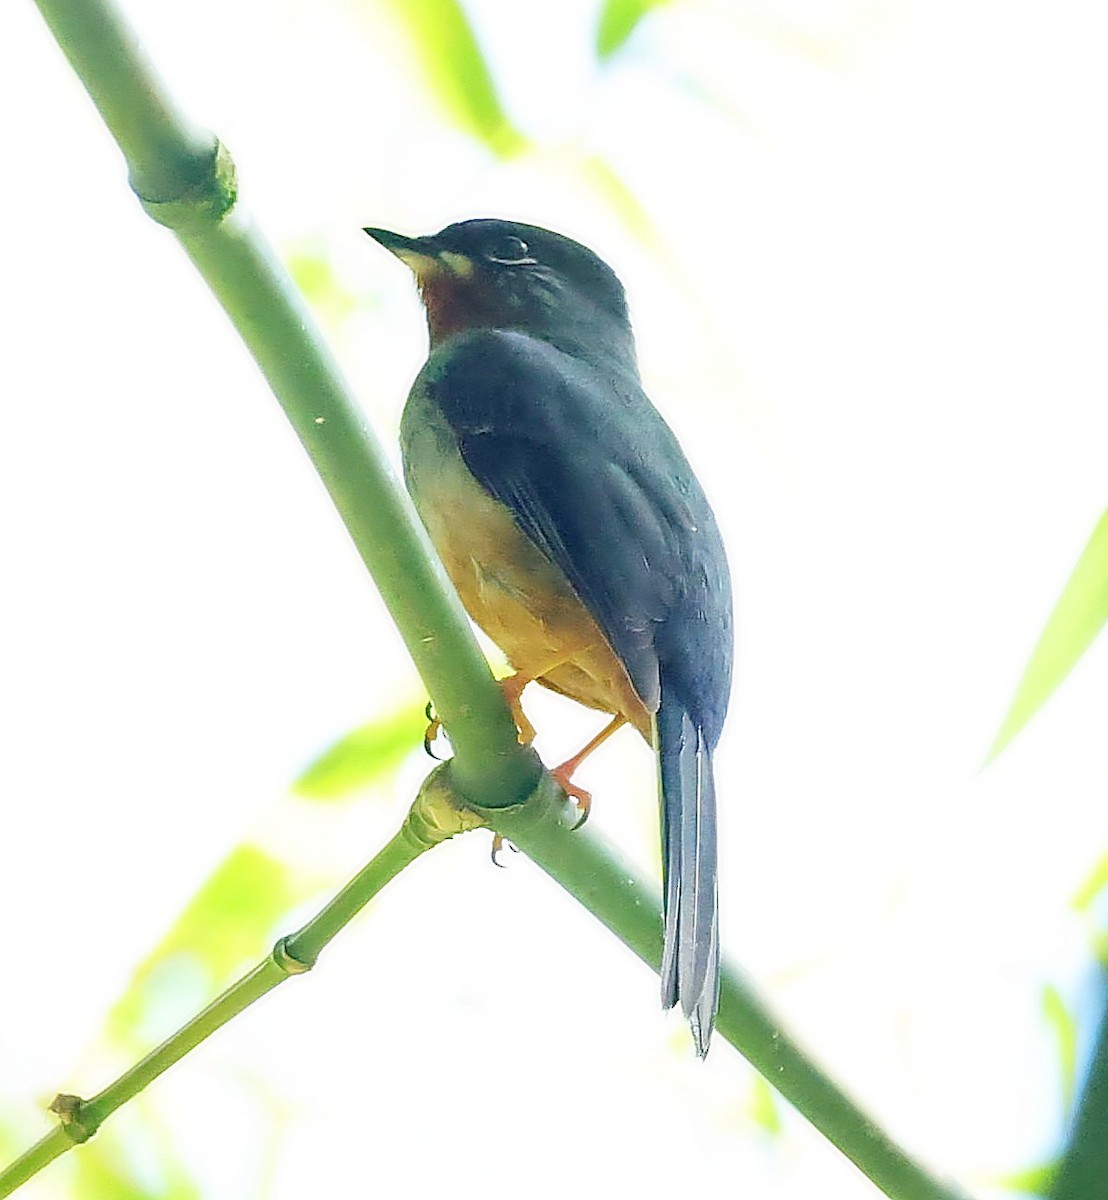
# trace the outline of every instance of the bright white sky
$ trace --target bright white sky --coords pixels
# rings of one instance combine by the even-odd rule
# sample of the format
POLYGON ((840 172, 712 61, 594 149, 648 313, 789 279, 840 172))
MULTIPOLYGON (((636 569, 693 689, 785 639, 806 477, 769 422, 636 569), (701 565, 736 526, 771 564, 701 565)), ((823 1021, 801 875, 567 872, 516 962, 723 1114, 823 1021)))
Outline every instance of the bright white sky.
MULTIPOLYGON (((807 1045, 908 1144, 985 1196, 989 1179, 1047 1158, 1060 1129, 1057 1057, 1040 1015, 1046 982, 1090 1019, 1094 985, 1086 929, 1069 900, 1105 849, 1107 648, 1099 643, 1027 733, 986 773, 980 765, 1033 642, 1104 505, 1108 409, 1104 11, 1082 0, 1039 6, 968 0, 674 3, 603 72, 589 60, 593 3, 534 6, 476 0, 470 6, 516 120, 558 148, 502 166, 449 130, 412 81, 396 34, 352 0, 129 1, 128 9, 188 112, 217 129, 239 162, 244 197, 282 250, 326 253, 360 308, 349 318, 319 313, 378 430, 389 443, 424 340, 410 281, 358 232, 366 222, 421 232, 470 215, 509 215, 569 231, 605 254, 628 283, 648 383, 696 462, 728 536, 739 600, 738 686, 721 760, 724 941, 807 1045), (578 164, 605 157, 657 225, 655 251, 626 233, 578 164)), ((310 812, 284 798, 288 782, 336 735, 421 689, 320 487, 243 351, 168 234, 147 222, 129 195, 119 158, 28 0, 0 6, 0 108, 7 113, 1 231, 6 431, 0 442, 0 694, 5 828, 0 873, 8 977, 0 1013, 0 1112, 34 1134, 28 1103, 106 1080, 95 1046, 105 1012, 139 962, 229 847, 249 837, 341 882, 396 827, 426 765, 417 755, 389 792, 310 812)), ((251 1196, 280 1136, 267 1197, 331 1194, 357 1176, 385 1195, 417 1164, 423 1194, 504 1184, 528 1196, 691 1193, 724 1180, 735 1195, 869 1197, 873 1190, 798 1124, 776 1143, 751 1124, 749 1075, 723 1044, 700 1066, 644 971, 519 858, 495 873, 475 836, 420 863, 329 951, 317 973, 264 1005, 149 1092, 151 1108, 213 1197, 251 1196)), ((595 822, 653 870, 650 757, 629 733, 589 765, 595 822)), ((596 721, 539 699, 549 760, 569 750, 596 721)), ((28 1196, 68 1196, 57 1167, 28 1196)))

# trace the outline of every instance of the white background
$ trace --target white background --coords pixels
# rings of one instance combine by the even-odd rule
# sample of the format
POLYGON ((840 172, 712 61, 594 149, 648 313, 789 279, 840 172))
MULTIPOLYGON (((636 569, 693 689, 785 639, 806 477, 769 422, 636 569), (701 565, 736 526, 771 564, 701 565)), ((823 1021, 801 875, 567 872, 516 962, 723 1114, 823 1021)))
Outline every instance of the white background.
MULTIPOLYGON (((199 0, 185 7, 131 0, 127 9, 188 113, 215 128, 236 157, 247 203, 283 252, 325 255, 356 310, 318 312, 378 431, 391 447, 404 392, 424 353, 421 317, 406 273, 358 232, 364 223, 423 233, 465 216, 504 215, 563 229, 600 250, 628 283, 647 383, 696 464, 726 532, 738 597, 737 685, 720 759, 724 943, 820 1060, 913 1149, 984 1196, 1001 1175, 1046 1161, 1062 1131, 1058 1054, 1041 1014, 1043 984, 1055 985, 1088 1025, 1097 1009, 1087 930, 1069 902, 1105 849, 1106 651, 1102 641, 998 763, 979 769, 1032 645, 1104 505, 1108 428, 1104 20, 1100 5, 915 2, 676 3, 659 11, 606 69, 591 58, 593 4, 530 6, 478 0, 469 5, 511 114, 545 149, 504 164, 452 129, 423 90, 396 27, 370 4, 199 0), (615 169, 659 231, 652 247, 630 235, 580 165, 593 155, 615 169)), ((0 108, 6 113, 0 234, 4 433, 0 438, 0 903, 4 917, 0 1110, 21 1145, 49 1127, 36 1110, 58 1090, 96 1091, 116 1068, 100 1029, 132 972, 229 848, 245 838, 302 864, 331 888, 355 871, 400 821, 427 763, 417 753, 390 787, 329 807, 286 799, 290 780, 338 734, 422 690, 311 469, 229 326, 173 242, 133 202, 118 153, 28 0, 0 6, 0 108)), ((520 857, 494 872, 479 834, 421 861, 340 938, 314 974, 268 999, 148 1091, 145 1113, 208 1196, 631 1193, 862 1197, 874 1190, 799 1122, 774 1138, 752 1120, 750 1074, 726 1044, 697 1064, 678 1019, 659 1015, 651 976, 520 857)), ((654 871, 652 771, 644 746, 628 731, 588 765, 596 823, 654 871)), ((594 729, 596 720, 542 697, 531 703, 551 762, 594 729)), ((120 1114, 99 1137, 121 1140, 154 1195, 159 1171, 137 1111, 120 1114)), ((70 1195, 61 1163, 26 1189, 36 1198, 70 1195)), ((166 1002, 178 1018, 209 998, 201 987, 166 1002)))

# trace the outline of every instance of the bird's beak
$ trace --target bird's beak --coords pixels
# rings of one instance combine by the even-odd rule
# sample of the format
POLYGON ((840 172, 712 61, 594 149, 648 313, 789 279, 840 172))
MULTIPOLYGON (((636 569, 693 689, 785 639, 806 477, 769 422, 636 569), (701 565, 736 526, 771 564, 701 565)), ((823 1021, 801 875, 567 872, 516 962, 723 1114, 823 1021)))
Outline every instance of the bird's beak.
POLYGON ((472 273, 473 267, 472 261, 463 255, 442 248, 434 236, 410 237, 380 228, 366 227, 363 231, 406 264, 421 282, 444 274, 454 276, 467 277, 472 273))

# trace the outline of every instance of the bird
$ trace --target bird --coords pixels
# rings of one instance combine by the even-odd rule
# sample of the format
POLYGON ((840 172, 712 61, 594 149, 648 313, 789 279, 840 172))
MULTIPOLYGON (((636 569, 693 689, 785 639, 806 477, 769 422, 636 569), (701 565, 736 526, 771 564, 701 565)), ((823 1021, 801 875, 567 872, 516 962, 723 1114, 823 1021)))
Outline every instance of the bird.
POLYGON ((583 758, 625 723, 635 727, 657 755, 663 895, 662 1004, 680 1004, 700 1058, 707 1054, 719 1003, 719 943, 716 791, 712 763, 730 698, 733 650, 732 592, 727 557, 713 510, 677 439, 643 389, 625 291, 615 271, 592 250, 566 236, 532 224, 480 217, 451 224, 433 235, 409 236, 370 226, 363 230, 414 273, 429 329, 429 354, 409 393, 400 424, 404 480, 420 518, 469 615, 504 653, 515 673, 505 684, 524 741, 534 735, 518 704, 519 693, 532 680, 612 718, 580 753, 552 773, 587 811, 588 795, 571 782, 583 758))

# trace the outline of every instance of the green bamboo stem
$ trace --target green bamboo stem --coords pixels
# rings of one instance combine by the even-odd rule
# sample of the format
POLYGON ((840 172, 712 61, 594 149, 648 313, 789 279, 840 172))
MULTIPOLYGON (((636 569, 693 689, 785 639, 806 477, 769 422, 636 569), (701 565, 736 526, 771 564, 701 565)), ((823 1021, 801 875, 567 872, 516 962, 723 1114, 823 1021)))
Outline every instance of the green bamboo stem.
POLYGON ((512 718, 473 635, 465 613, 403 491, 288 274, 238 204, 233 165, 217 139, 183 119, 111 0, 37 0, 37 5, 127 158, 133 188, 154 220, 171 228, 227 313, 264 374, 323 481, 362 558, 372 574, 450 735, 458 762, 458 781, 467 796, 487 806, 513 802, 532 791, 541 769, 535 754, 517 745, 512 718))
POLYGON ((400 830, 346 886, 298 931, 279 940, 270 954, 137 1063, 87 1101, 73 1095, 59 1095, 51 1106, 60 1124, 0 1173, 0 1199, 7 1196, 62 1153, 88 1140, 107 1118, 210 1036, 279 984, 312 968, 322 950, 387 883, 424 852, 457 833, 479 824, 474 814, 455 809, 441 791, 423 788, 400 830))
MULTIPOLYGON (((1086 1073, 1073 1117, 1070 1138, 1057 1170, 1050 1193, 1050 1200, 1101 1200, 1108 1192, 1108 1001, 1103 1001, 1100 1024, 1091 1060, 1086 1073)), ((1102 976, 1102 987, 1108 983, 1108 976, 1102 976)))
POLYGON ((514 723, 472 633, 469 622, 402 488, 397 482, 284 271, 260 238, 236 212, 214 230, 197 233, 178 231, 179 239, 250 347, 339 510, 400 631, 451 738, 466 795, 493 806, 518 800, 534 787, 541 767, 534 753, 518 746, 514 723))
MULTIPOLYGON (((940 1181, 885 1134, 878 1123, 855 1104, 790 1038, 735 967, 723 963, 717 1030, 776 1090, 892 1200, 968 1200, 965 1193, 952 1184, 940 1181)), ((590 830, 574 828, 579 814, 548 775, 525 805, 478 811, 483 822, 509 840, 581 902, 656 973, 660 969, 663 933, 660 890, 645 882, 614 846, 590 830)), ((436 770, 441 788, 449 787, 449 762, 436 770)))

